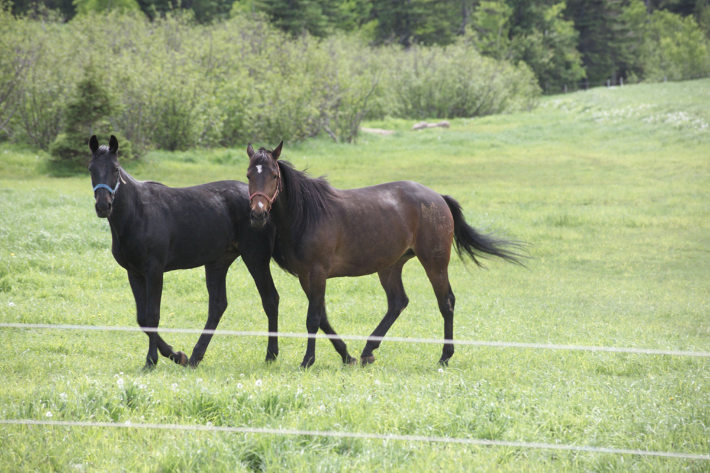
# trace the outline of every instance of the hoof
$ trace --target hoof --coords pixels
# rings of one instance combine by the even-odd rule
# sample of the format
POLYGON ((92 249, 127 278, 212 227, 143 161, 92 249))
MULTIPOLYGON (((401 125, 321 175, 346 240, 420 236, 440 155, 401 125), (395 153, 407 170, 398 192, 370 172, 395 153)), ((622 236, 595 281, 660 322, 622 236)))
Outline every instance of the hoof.
POLYGON ((443 358, 439 360, 438 364, 443 367, 448 367, 449 359, 451 358, 447 358, 445 359, 443 358))
POLYGON ((265 362, 267 363, 271 363, 277 360, 277 355, 273 353, 269 352, 268 351, 265 358, 265 362))
POLYGON ((186 354, 184 352, 178 351, 176 354, 170 357, 174 362, 182 366, 187 366, 188 364, 188 358, 186 354))
POLYGON ((156 367, 154 363, 150 362, 146 362, 143 368, 141 369, 145 372, 150 372, 154 370, 155 370, 156 367))
POLYGON ((371 364, 375 362, 375 357, 372 355, 368 356, 361 357, 361 365, 364 366, 371 364))
POLYGON ((349 355, 348 354, 346 360, 344 360, 344 364, 352 366, 357 365, 357 359, 349 355))
POLYGON ((306 359, 301 363, 300 368, 303 369, 307 369, 311 367, 314 363, 315 360, 313 356, 312 358, 306 359))

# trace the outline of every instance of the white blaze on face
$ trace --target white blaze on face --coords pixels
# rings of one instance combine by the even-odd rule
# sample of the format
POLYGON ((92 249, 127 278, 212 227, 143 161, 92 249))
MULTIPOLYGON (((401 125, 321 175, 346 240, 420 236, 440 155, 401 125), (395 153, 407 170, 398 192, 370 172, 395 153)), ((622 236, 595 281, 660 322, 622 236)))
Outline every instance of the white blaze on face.
POLYGON ((264 206, 262 202, 259 202, 258 204, 259 208, 263 209, 264 206))
POLYGON ((262 171, 262 165, 256 165, 257 171, 259 173, 263 172, 262 171))

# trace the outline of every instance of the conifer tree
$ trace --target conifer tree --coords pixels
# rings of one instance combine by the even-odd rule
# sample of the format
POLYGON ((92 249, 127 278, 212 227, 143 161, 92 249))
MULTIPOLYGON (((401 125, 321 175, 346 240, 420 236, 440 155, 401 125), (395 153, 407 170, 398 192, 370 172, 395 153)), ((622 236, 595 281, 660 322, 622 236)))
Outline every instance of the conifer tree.
POLYGON ((88 140, 95 133, 101 142, 107 142, 111 134, 116 135, 121 143, 121 158, 130 158, 132 154, 130 142, 114 130, 110 122, 110 117, 117 111, 115 107, 111 96, 92 67, 88 66, 84 72, 84 76, 78 84, 74 95, 66 107, 63 119, 63 132, 59 134, 49 149, 51 155, 58 161, 69 167, 78 167, 87 161, 88 155, 88 140))

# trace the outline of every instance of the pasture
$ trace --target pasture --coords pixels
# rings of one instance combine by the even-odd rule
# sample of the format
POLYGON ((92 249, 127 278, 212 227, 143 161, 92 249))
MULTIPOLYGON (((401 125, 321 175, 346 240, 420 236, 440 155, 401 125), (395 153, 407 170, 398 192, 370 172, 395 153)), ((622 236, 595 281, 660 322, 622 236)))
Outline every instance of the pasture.
MULTIPOLYGON (((410 132, 411 121, 390 119, 365 125, 396 130, 390 137, 360 134, 357 145, 339 145, 321 138, 284 146, 284 158, 316 175, 327 173, 335 187, 352 188, 406 178, 458 199, 471 226, 499 231, 530 243, 529 270, 491 259, 485 271, 454 258, 448 270, 456 300, 454 339, 710 351, 710 80, 630 86, 545 97, 534 112, 452 121, 452 128, 410 132)), ((305 339, 281 338, 279 360, 265 364, 265 337, 215 336, 198 370, 185 369, 162 358, 154 372, 142 372, 148 338, 141 333, 0 329, 0 418, 260 427, 485 439, 704 454, 710 454, 710 362, 709 358, 510 348, 457 346, 448 368, 439 369, 441 346, 383 342, 374 365, 365 368, 344 366, 328 341, 319 340, 316 364, 306 372, 298 368, 305 349, 305 339)), ((367 471, 493 470, 498 471, 709 471, 709 461, 631 455, 401 441, 137 429, 0 425, 0 471, 367 471)), ((108 223, 95 216, 89 176, 49 177, 44 153, 0 143, 0 322, 135 326, 135 307, 125 272, 112 259, 108 223)), ((244 181, 248 161, 244 148, 153 153, 124 167, 135 177, 181 186, 228 178, 244 181)), ((376 276, 329 280, 326 298, 329 319, 340 335, 369 335, 386 311, 386 299, 376 276)), ((202 329, 208 312, 203 268, 165 274, 160 327, 202 329)), ((394 337, 443 337, 443 322, 422 267, 415 258, 404 267, 403 282, 411 302, 387 335, 394 337)), ((228 307, 219 329, 265 331, 267 322, 255 286, 240 260, 228 273, 228 307)), ((280 298, 280 331, 304 333, 307 302, 297 280, 271 264, 280 298)), ((198 336, 194 334, 165 334, 166 341, 189 354, 198 336)), ((357 357, 365 342, 349 342, 350 353, 357 357)))

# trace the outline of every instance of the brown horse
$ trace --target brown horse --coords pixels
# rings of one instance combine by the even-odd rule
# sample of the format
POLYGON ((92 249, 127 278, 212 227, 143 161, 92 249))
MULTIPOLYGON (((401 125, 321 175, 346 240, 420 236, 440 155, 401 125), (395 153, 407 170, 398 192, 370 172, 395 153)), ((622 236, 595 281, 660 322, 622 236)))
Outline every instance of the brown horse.
MULTIPOLYGON (((273 259, 285 270, 297 276, 309 301, 306 324, 309 335, 315 335, 319 329, 332 336, 331 341, 345 364, 356 361, 348 354, 346 345, 337 335, 328 321, 325 308, 325 291, 327 278, 368 275, 376 272, 387 295, 388 310, 368 341, 361 355, 362 365, 374 362, 373 351, 408 303, 401 276, 404 264, 413 257, 418 257, 433 287, 444 322, 444 346, 440 363, 446 365, 454 352, 453 337, 453 321, 455 298, 449 283, 448 272, 452 242, 456 243, 459 256, 467 255, 480 267, 479 256, 492 255, 521 265, 521 255, 507 248, 520 249, 522 244, 479 233, 465 222, 460 205, 452 198, 438 193, 416 182, 398 181, 365 188, 345 190, 334 189, 324 178, 314 179, 293 168, 290 163, 278 160, 284 142, 272 151, 262 148, 255 152, 250 144, 246 150, 250 159, 248 174, 252 226, 262 227, 271 219, 278 230, 273 259)), ((315 362, 315 338, 308 338, 306 353, 301 366, 308 367, 315 362)))

